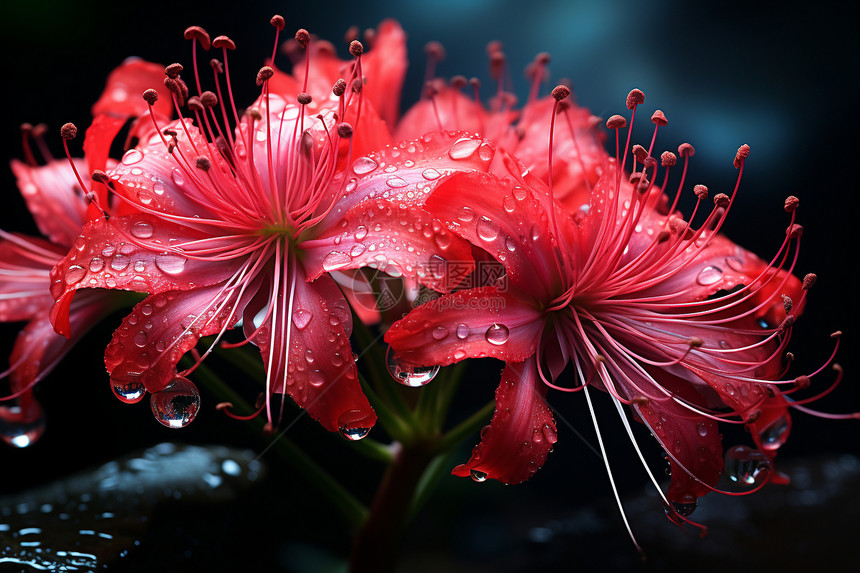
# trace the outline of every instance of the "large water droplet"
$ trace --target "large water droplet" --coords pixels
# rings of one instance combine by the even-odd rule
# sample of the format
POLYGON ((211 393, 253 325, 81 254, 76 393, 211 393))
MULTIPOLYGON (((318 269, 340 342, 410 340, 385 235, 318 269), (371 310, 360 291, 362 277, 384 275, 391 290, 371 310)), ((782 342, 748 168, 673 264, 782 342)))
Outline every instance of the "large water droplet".
POLYGON ((103 269, 105 264, 103 259, 99 257, 94 257, 90 262, 89 267, 90 271, 94 273, 98 273, 103 269))
POLYGON ((470 328, 465 324, 462 323, 457 325, 456 332, 457 337, 461 340, 465 339, 469 336, 470 332, 470 328))
POLYGON ((485 241, 493 241, 499 234, 499 226, 487 217, 481 217, 476 224, 476 230, 479 238, 485 241))
POLYGON ((81 281, 85 276, 87 271, 82 267, 78 265, 71 265, 66 271, 64 278, 66 284, 71 285, 75 284, 81 281))
POLYGON ((176 377, 165 389, 151 395, 151 408, 154 416, 161 424, 169 428, 182 428, 191 423, 196 416, 200 403, 200 395, 195 385, 188 379, 181 377, 176 377))
POLYGON ((187 260, 184 256, 178 254, 173 252, 164 252, 156 255, 155 262, 156 267, 166 274, 173 275, 180 274, 183 270, 187 260))
POLYGON ((767 474, 770 469, 770 464, 767 457, 761 452, 746 446, 740 445, 728 449, 725 455, 725 471, 730 480, 746 486, 754 486, 759 482, 760 478, 767 474))
POLYGON ((352 258, 347 253, 340 251, 331 251, 323 260, 323 269, 326 271, 331 271, 346 267, 352 262, 352 258))
POLYGON ((775 450, 781 447, 787 439, 790 432, 790 419, 786 414, 778 418, 766 427, 759 435, 761 439, 761 447, 767 450, 775 450))
POLYGON ((425 366, 421 365, 415 365, 407 362, 402 359, 389 347, 386 353, 386 364, 389 372, 393 379, 401 384, 411 387, 419 387, 430 383, 440 370, 440 365, 425 366))
POLYGON ((432 337, 436 340, 442 340, 448 336, 449 332, 447 328, 443 326, 436 326, 432 331, 432 337))
POLYGON ((153 226, 149 222, 140 220, 142 221, 136 221, 131 227, 130 231, 132 235, 140 239, 147 239, 152 236, 154 231, 153 226))
POLYGON ((135 381, 123 383, 117 381, 111 380, 110 386, 115 396, 121 401, 128 404, 133 404, 142 400, 146 393, 146 389, 142 383, 135 381))
POLYGON ((185 185, 185 176, 179 168, 174 168, 172 172, 171 177, 173 181, 177 186, 181 187, 185 185))
POLYGON ((744 264, 742 260, 736 257, 732 256, 727 256, 725 259, 725 264, 731 269, 739 272, 743 272, 743 268, 744 264))
POLYGON ((350 441, 357 441, 366 437, 369 433, 372 425, 367 414, 361 410, 353 409, 345 412, 338 416, 337 423, 340 435, 350 441))
POLYGON ((313 316, 311 312, 303 309, 299 309, 294 312, 292 316, 293 322, 297 329, 302 330, 308 325, 311 320, 313 316))
POLYGON ((319 370, 313 370, 308 373, 308 380, 310 384, 315 387, 321 387, 325 381, 325 378, 319 370))
POLYGON ((8 445, 18 448, 24 448, 34 444, 45 432, 45 418, 40 406, 36 405, 32 416, 23 416, 19 406, 0 406, 0 439, 8 445))
POLYGON ((422 172, 422 176, 426 179, 431 181, 437 179, 442 175, 438 171, 432 168, 428 168, 422 172))
POLYGON ((129 149, 123 156, 121 160, 124 165, 131 165, 135 164, 139 162, 143 159, 144 155, 140 150, 136 149, 129 149))
POLYGON ((357 441, 362 439, 366 437, 370 432, 371 428, 365 428, 359 427, 351 428, 343 427, 338 429, 341 436, 350 441, 357 441))
POLYGON ((402 188, 407 186, 408 182, 402 178, 398 176, 391 176, 386 179, 387 185, 392 188, 402 188))
POLYGON ((494 324, 488 328, 485 334, 485 337, 488 342, 494 345, 502 345, 509 339, 509 330, 504 324, 494 324))
POLYGON ((671 504, 677 514, 686 517, 690 516, 696 510, 697 506, 697 500, 693 499, 693 502, 678 502, 672 501, 671 504))
POLYGON ((111 262, 110 266, 113 270, 118 271, 124 270, 128 266, 130 262, 129 257, 121 254, 117 254, 111 262))
POLYGON ((481 143, 481 140, 466 138, 461 138, 454 143, 449 150, 448 154, 451 159, 458 160, 466 159, 476 152, 481 143))
POLYGON ((475 215, 474 211, 471 208, 464 206, 459 211, 457 215, 458 219, 463 222, 469 222, 473 220, 475 215))
POLYGON ((371 172, 376 169, 379 165, 376 161, 369 157, 363 157, 356 160, 353 164, 352 169, 356 175, 364 175, 371 172))
POLYGON ((470 476, 472 480, 478 483, 482 483, 482 482, 486 481, 487 477, 488 477, 486 473, 474 469, 470 471, 470 476))
POLYGON ((699 284, 703 286, 711 285, 721 280, 723 272, 719 267, 713 266, 707 266, 700 271, 696 279, 699 284))

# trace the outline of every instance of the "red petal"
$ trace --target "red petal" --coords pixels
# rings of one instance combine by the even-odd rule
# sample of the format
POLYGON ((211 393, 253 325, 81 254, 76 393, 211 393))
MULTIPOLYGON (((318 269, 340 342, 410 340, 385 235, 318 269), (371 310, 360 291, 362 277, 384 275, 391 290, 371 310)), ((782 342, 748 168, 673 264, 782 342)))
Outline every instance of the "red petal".
POLYGON ((232 304, 221 305, 224 301, 223 285, 218 284, 183 292, 171 291, 152 295, 137 304, 115 332, 105 352, 105 363, 114 385, 131 385, 142 383, 149 392, 159 392, 174 378, 176 365, 183 355, 194 346, 200 337, 218 333, 225 328, 229 328, 239 320, 240 313, 231 314, 232 304))
POLYGON ((385 334, 385 340, 403 360, 420 365, 446 365, 471 357, 493 357, 512 362, 522 361, 534 354, 538 337, 544 325, 542 314, 532 306, 514 297, 512 293, 499 290, 494 287, 482 287, 457 292, 435 299, 415 309, 403 319, 393 324, 385 334))
POLYGON ((92 109, 93 117, 102 114, 109 114, 126 119, 147 113, 148 105, 142 97, 143 92, 148 89, 156 89, 159 94, 158 100, 153 107, 155 112, 164 117, 171 117, 173 108, 170 93, 164 85, 164 70, 163 66, 136 58, 128 58, 108 76, 105 88, 100 98, 94 105, 92 109))
POLYGON ((392 276, 413 278, 425 285, 438 291, 450 292, 474 267, 470 245, 452 234, 423 210, 391 201, 377 199, 362 202, 350 210, 339 225, 322 237, 301 243, 297 246, 305 255, 303 262, 312 281, 327 271, 365 267, 375 268, 392 276))
MULTIPOLYGON (((11 160, 11 168, 17 179, 18 186, 41 232, 54 243, 65 246, 71 246, 85 221, 87 203, 84 199, 78 182, 66 159, 53 161, 43 166, 33 167, 16 160, 11 160)), ((87 173, 85 162, 75 158, 75 165, 82 177, 87 173)))
POLYGON ((517 484, 529 479, 544 463, 557 438, 556 425, 545 399, 546 387, 539 381, 534 358, 521 363, 508 363, 503 372, 500 384, 496 392, 496 410, 490 424, 481 432, 481 443, 475 447, 468 462, 453 469, 452 474, 463 477, 470 475, 479 482, 488 477, 509 484, 517 484))
MULTIPOLYGON (((126 121, 125 117, 106 114, 100 114, 94 118, 92 124, 87 128, 84 141, 83 148, 87 163, 87 175, 96 170, 106 170, 111 145, 126 121)), ((90 181, 91 190, 97 193, 100 204, 104 206, 108 205, 108 190, 102 182, 90 181)), ((86 177, 85 181, 90 178, 86 177)), ((82 173, 82 177, 86 176, 82 173)))
POLYGON ((379 24, 374 42, 368 53, 362 57, 362 73, 368 78, 362 93, 373 103, 382 119, 392 127, 396 124, 398 118, 400 97, 408 63, 407 59, 406 36, 400 24, 392 19, 387 19, 379 24))
POLYGON ((28 320, 45 313, 51 304, 48 276, 52 264, 62 258, 62 253, 59 248, 39 238, 14 235, 15 240, 0 240, 0 281, 0 321, 7 322, 28 320))
POLYGON ((446 86, 441 88, 432 100, 424 99, 413 105, 403 116, 397 126, 396 139, 409 139, 417 137, 425 133, 441 129, 456 130, 480 134, 485 137, 492 138, 486 131, 489 114, 472 98, 466 96, 459 90, 446 86))

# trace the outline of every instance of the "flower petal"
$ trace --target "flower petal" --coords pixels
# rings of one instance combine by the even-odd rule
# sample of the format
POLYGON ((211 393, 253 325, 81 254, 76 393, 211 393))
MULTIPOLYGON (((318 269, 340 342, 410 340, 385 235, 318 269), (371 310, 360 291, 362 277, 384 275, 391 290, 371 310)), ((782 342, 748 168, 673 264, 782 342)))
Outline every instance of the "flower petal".
MULTIPOLYGON (((17 179, 17 184, 40 231, 54 243, 65 246, 71 246, 85 221, 87 203, 84 199, 82 190, 67 160, 54 160, 43 166, 34 167, 13 159, 10 166, 17 179)), ((86 163, 80 159, 74 159, 75 165, 80 173, 86 173, 86 163)))
POLYGON ((148 106, 141 96, 146 89, 156 89, 159 94, 158 100, 153 106, 155 112, 164 117, 171 117, 173 109, 171 95, 163 83, 164 75, 164 66, 133 57, 129 57, 110 73, 100 98, 92 107, 92 115, 108 114, 126 119, 147 113, 148 106))
POLYGON ((493 139, 492 134, 486 133, 488 114, 481 105, 473 99, 462 94, 460 90, 447 86, 441 86, 432 99, 423 99, 412 106, 403 116, 397 126, 397 130, 395 135, 397 139, 412 139, 425 133, 443 129, 463 131, 473 133, 478 133, 489 139, 493 139))
POLYGON ((545 324, 541 313, 509 292, 499 290, 495 287, 481 287, 473 289, 458 291, 433 300, 413 310, 404 318, 393 324, 385 334, 385 340, 404 361, 422 365, 446 365, 471 357, 493 357, 512 362, 520 362, 534 354, 538 336, 545 324))
POLYGON ((373 103, 381 118, 393 128, 398 119, 400 98, 408 64, 406 44, 406 35, 399 23, 392 19, 386 19, 378 25, 375 38, 368 52, 362 58, 362 73, 368 79, 362 93, 373 103))
POLYGON ((529 479, 545 462, 548 454, 557 440, 557 429, 552 413, 545 400, 546 386, 540 382, 536 369, 535 358, 518 363, 509 362, 502 373, 501 381, 496 393, 496 409, 490 424, 481 432, 481 441, 474 449, 468 462, 454 468, 452 474, 463 477, 471 475, 477 482, 490 477, 506 484, 517 484, 529 479))
POLYGON ((45 313, 51 304, 48 274, 52 265, 62 258, 62 250, 41 238, 31 237, 16 234, 7 239, 0 240, 0 321, 7 322, 32 319, 41 314, 45 313))

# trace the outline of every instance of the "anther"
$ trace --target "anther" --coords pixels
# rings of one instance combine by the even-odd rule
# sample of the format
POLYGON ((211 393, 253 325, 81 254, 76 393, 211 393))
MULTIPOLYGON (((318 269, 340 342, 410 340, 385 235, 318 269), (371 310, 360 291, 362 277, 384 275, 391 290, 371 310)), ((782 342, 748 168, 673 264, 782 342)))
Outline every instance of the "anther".
POLYGON ((469 79, 469 84, 475 89, 476 89, 480 88, 481 84, 480 79, 476 77, 473 77, 469 79))
POLYGON ((353 56, 357 58, 362 55, 364 50, 363 46, 361 42, 357 40, 353 40, 349 46, 349 51, 353 56))
POLYGON ((733 163, 736 168, 739 168, 745 159, 749 156, 750 148, 748 144, 744 144, 740 146, 737 152, 733 163))
POLYGON ((212 58, 209 63, 211 67, 217 74, 224 73, 224 67, 222 63, 216 58, 212 58))
POLYGON ((714 203, 717 207, 724 208, 728 206, 729 202, 729 198, 725 193, 720 193, 714 196, 714 203))
POLYGON ((165 67, 165 74, 169 77, 174 79, 178 78, 180 74, 184 69, 182 65, 178 63, 174 63, 165 67))
POLYGON ((222 35, 215 38, 212 42, 212 46, 215 48, 225 48, 232 51, 236 49, 236 45, 227 35, 222 35))
POLYGON ((777 329, 777 334, 781 335, 788 329, 792 326, 795 320, 794 315, 788 315, 782 322, 777 329))
POLYGON ((551 94, 554 99, 559 102, 569 97, 571 93, 570 88, 564 85, 558 85, 552 90, 551 94))
POLYGON ((643 162, 646 157, 648 156, 647 152, 644 147, 638 144, 634 144, 632 147, 632 152, 634 156, 638 161, 643 162))
POLYGON ((199 41, 204 50, 210 50, 210 37, 206 31, 200 26, 189 26, 184 33, 184 38, 188 40, 195 39, 199 41))
POLYGON ((782 293, 781 297, 783 301, 784 309, 786 313, 789 313, 793 307, 793 303, 792 299, 788 296, 782 293))
POLYGON ((216 95, 210 91, 204 91, 200 97, 200 102, 206 107, 213 107, 218 104, 218 99, 216 95))
POLYGON ((229 410, 233 408, 233 404, 230 402, 221 402, 217 404, 216 404, 215 408, 219 411, 229 410))
POLYGON ((644 94, 641 90, 637 89, 632 89, 629 93, 626 99, 626 107, 631 110, 635 108, 637 104, 638 105, 644 103, 645 98, 644 94))
POLYGON ((261 120, 263 116, 262 115, 258 109, 254 108, 251 108, 245 113, 249 116, 255 121, 257 121, 261 120))
POLYGON ((784 208, 786 212, 791 212, 795 210, 799 205, 799 199, 794 196, 790 196, 785 199, 784 208))
POLYGON ((143 99, 150 105, 154 105, 158 99, 158 92, 154 89, 151 88, 144 91, 142 95, 143 99))
POLYGON ((456 90, 460 90, 465 87, 469 83, 465 76, 460 75, 456 75, 451 78, 449 82, 449 85, 456 90))
POLYGON ((99 170, 94 170, 91 175, 92 181, 100 183, 107 185, 110 181, 110 177, 103 171, 99 170))
POLYGON ((264 426, 262 430, 265 435, 270 436, 274 434, 275 433, 275 429, 272 423, 271 422, 267 422, 264 426))
POLYGON ((353 128, 349 123, 343 122, 337 125, 337 132, 340 137, 346 139, 352 137, 353 133, 353 128))
POLYGON ((307 105, 311 103, 312 101, 312 95, 311 97, 308 93, 302 92, 297 95, 297 100, 299 104, 303 105, 307 105))
POLYGON ((425 44, 424 50, 425 54, 430 58, 436 60, 434 61, 440 62, 444 60, 446 56, 446 52, 443 45, 437 41, 431 41, 425 44))
POLYGON ((356 79, 352 81, 351 88, 352 91, 357 94, 361 93, 363 86, 361 79, 357 78, 356 79))
POLYGON ((661 165, 664 167, 671 167, 677 164, 677 157, 673 152, 666 151, 661 154, 661 165))
POLYGON ((708 188, 704 185, 699 184, 693 187, 693 191, 696 196, 699 200, 704 200, 708 198, 709 192, 708 188))
POLYGON ((502 75, 506 58, 503 52, 499 51, 491 53, 490 57, 490 76, 496 80, 500 80, 502 75))
POLYGON ((196 167, 204 171, 208 171, 211 167, 211 162, 208 158, 203 156, 196 157, 195 163, 196 167))
POLYGON ((310 40, 310 35, 307 30, 302 28, 297 31, 295 35, 295 39, 302 48, 306 48, 309 44, 310 40))
POLYGON ((789 238, 798 238, 802 236, 803 232, 803 226, 798 224, 793 224, 786 229, 786 233, 789 238))
POLYGON ((840 338, 842 335, 842 331, 837 330, 830 335, 831 338, 836 339, 840 338))
POLYGON ((806 375, 799 375, 795 380, 795 387, 799 389, 804 389, 810 386, 811 382, 809 377, 806 375))
POLYGON ((167 128, 163 130, 163 134, 168 137, 174 138, 177 136, 177 132, 174 130, 167 128))
POLYGON ((691 157, 695 155, 695 149, 691 144, 687 143, 682 143, 678 148, 678 154, 680 157, 687 158, 691 157))
POLYGON ((786 352, 785 357, 787 361, 792 361, 795 359, 795 355, 791 352, 786 352))
POLYGON ((65 140, 70 140, 75 139, 77 134, 77 130, 76 126, 72 123, 67 123, 62 126, 60 131, 61 137, 65 140))
POLYGON ((424 88, 424 93, 428 98, 432 98, 437 95, 438 95, 439 91, 434 84, 434 82, 426 82, 424 88))
POLYGON ((704 345, 704 340, 698 337, 693 337, 689 340, 689 344, 691 348, 698 348, 704 345))
POLYGON ((269 66, 262 66, 258 72, 256 78, 256 85, 261 86, 274 75, 274 70, 269 66))
POLYGON ((623 129, 626 125, 626 120, 623 116, 619 115, 612 115, 606 122, 606 127, 609 129, 623 129))
POLYGON ((668 121, 665 115, 662 111, 658 109, 659 110, 655 110, 651 117, 651 120, 654 124, 662 127, 667 125, 668 121))
POLYGON ((191 110, 195 112, 201 112, 205 109, 201 102, 200 98, 197 96, 190 96, 186 106, 191 110))
POLYGON ((813 273, 808 273, 810 274, 805 275, 802 282, 802 289, 807 290, 811 289, 817 281, 817 275, 813 273))
POLYGON ((650 399, 646 397, 641 395, 635 395, 631 400, 632 403, 636 405, 646 405, 650 403, 650 399))
POLYGON ((285 21, 283 16, 275 14, 270 20, 270 24, 274 27, 279 31, 283 30, 285 26, 285 21))
POLYGON ((752 423, 756 421, 761 415, 762 414, 761 410, 756 409, 751 412, 746 416, 745 421, 747 423, 752 423))

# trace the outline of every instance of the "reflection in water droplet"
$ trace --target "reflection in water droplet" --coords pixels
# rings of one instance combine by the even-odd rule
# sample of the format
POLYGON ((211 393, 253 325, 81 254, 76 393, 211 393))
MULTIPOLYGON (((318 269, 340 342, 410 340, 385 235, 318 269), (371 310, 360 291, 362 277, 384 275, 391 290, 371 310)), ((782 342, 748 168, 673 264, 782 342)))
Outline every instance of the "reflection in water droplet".
POLYGON ((458 160, 466 159, 476 152, 481 143, 481 140, 466 138, 461 138, 454 143, 449 150, 448 154, 451 159, 458 160))
POLYGON ((340 435, 346 439, 352 441, 361 440, 369 434, 373 421, 372 416, 361 410, 353 409, 344 412, 338 416, 337 423, 340 435))
POLYGON ((133 404, 142 400, 146 393, 145 387, 142 383, 134 381, 126 383, 122 383, 112 380, 110 386, 115 396, 121 401, 127 404, 133 404))
POLYGON ((45 418, 41 407, 31 397, 32 402, 28 412, 24 414, 19 406, 0 406, 0 439, 8 445, 18 448, 25 448, 36 442, 43 434, 45 430, 45 418))
POLYGON ((350 428, 343 427, 338 429, 341 436, 350 441, 357 441, 362 439, 366 437, 370 432, 371 428, 362 428, 360 427, 350 428))
POLYGON ((308 310, 300 309, 293 312, 292 318, 293 322, 297 329, 301 330, 305 328, 311 320, 313 315, 308 310))
POLYGON ((700 271, 696 279, 699 284, 703 286, 711 285, 717 282, 721 279, 723 272, 719 267, 713 266, 707 266, 700 271))
POLYGON ((411 387, 419 387, 430 383, 440 370, 440 365, 427 366, 411 364, 403 360, 389 347, 386 353, 386 364, 389 372, 393 379, 401 384, 411 387))
POLYGON ((470 331, 469 327, 465 324, 457 324, 456 334, 458 338, 462 340, 466 339, 470 335, 470 331))
POLYGON ((348 265, 352 262, 352 258, 347 253, 340 251, 331 251, 323 260, 323 269, 327 271, 331 271, 346 267, 348 265))
POLYGON ((760 479, 766 476, 770 469, 770 464, 766 456, 761 452, 746 446, 739 445, 728 449, 725 455, 725 471, 727 476, 733 481, 748 486, 753 486, 759 483, 760 479))
POLYGON ((486 473, 474 469, 470 471, 470 476, 472 480, 478 483, 484 482, 488 477, 486 473))
POLYGON ((509 330, 504 324, 494 324, 488 328, 485 334, 485 337, 488 342, 494 345, 500 345, 505 343, 509 337, 509 330))
POLYGON ((759 435, 761 439, 761 447, 767 450, 776 450, 782 446, 786 441, 790 432, 791 424, 790 419, 786 414, 778 418, 761 431, 759 435))
POLYGON ((90 262, 89 268, 91 272, 98 273, 103 269, 105 264, 103 259, 99 257, 94 257, 90 262))
POLYGON ((485 241, 493 241, 499 234, 499 226, 487 217, 481 217, 476 224, 476 229, 478 237, 485 241))
POLYGON ((363 157, 356 160, 353 164, 352 168, 355 174, 359 175, 363 175, 371 172, 379 166, 377 162, 369 157, 363 157))
POLYGON ((364 239, 368 235, 368 228, 362 225, 356 228, 354 235, 355 240, 360 241, 364 239))
POLYGON ((402 178, 397 176, 391 176, 386 179, 387 185, 392 188, 402 188, 407 186, 408 182, 402 178))
POLYGON ((449 332, 447 328, 443 326, 438 326, 433 329, 432 333, 432 337, 436 340, 442 340, 448 336, 449 332))
POLYGON ((129 149, 123 156, 121 161, 125 165, 131 165, 135 164, 139 162, 144 158, 143 154, 140 150, 136 149, 129 149))
POLYGON ((171 252, 163 252, 156 255, 155 262, 156 267, 166 274, 173 275, 180 274, 183 270, 187 260, 184 256, 171 252))
POLYGON ((151 394, 151 408, 154 416, 161 424, 169 428, 182 428, 191 423, 196 416, 200 403, 200 395, 195 385, 188 379, 177 376, 164 390, 151 394))
POLYGON ((675 511, 680 515, 684 517, 687 517, 694 513, 697 507, 697 500, 694 499, 692 502, 685 503, 677 502, 672 501, 671 504, 675 511))
POLYGON ((177 186, 181 187, 185 185, 185 178, 182 172, 179 168, 174 168, 171 177, 174 182, 177 186))

